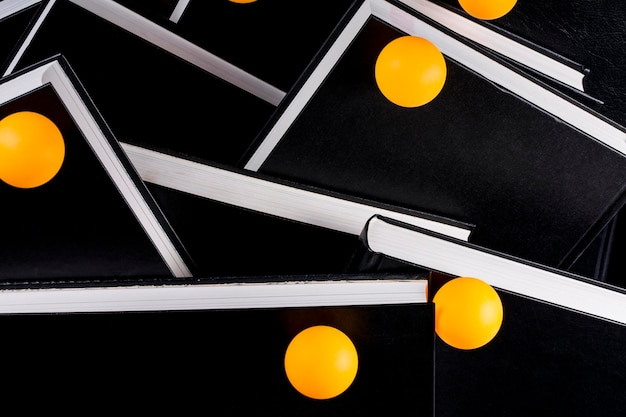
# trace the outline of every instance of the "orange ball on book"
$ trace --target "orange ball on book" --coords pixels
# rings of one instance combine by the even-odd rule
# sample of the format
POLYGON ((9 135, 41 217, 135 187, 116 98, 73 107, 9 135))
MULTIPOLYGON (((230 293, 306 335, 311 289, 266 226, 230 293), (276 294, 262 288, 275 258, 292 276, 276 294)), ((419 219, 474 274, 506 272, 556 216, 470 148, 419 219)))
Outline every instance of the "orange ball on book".
POLYGON ((445 83, 447 72, 445 58, 437 47, 429 40, 419 37, 407 35, 394 39, 383 48, 377 58, 375 65, 375 80, 382 94, 390 101, 399 106, 411 108, 424 105, 432 101, 441 91, 445 83))
POLYGON ((355 346, 347 335, 338 329, 330 326, 322 325, 316 325, 303 330, 294 337, 288 346, 285 354, 284 365, 288 380, 297 391, 310 398, 321 400, 329 399, 339 395, 349 388, 356 376, 358 365, 358 356, 355 346))
POLYGON ((515 5, 517 0, 459 0, 459 3, 464 10, 473 17, 483 20, 491 20, 499 18, 510 12, 515 5))
POLYGON ((481 347, 490 342, 500 330, 503 319, 503 308, 501 300, 495 289, 485 282, 479 279, 471 277, 458 277, 447 282, 435 293, 433 300, 435 307, 435 330, 438 336, 449 345, 458 349, 469 350, 481 347))
POLYGON ((29 111, 20 111, 9 115, 0 120, 0 179, 12 186, 20 188, 32 188, 40 186, 48 182, 57 174, 61 167, 65 156, 65 144, 61 133, 55 123, 46 117, 38 113, 29 111))

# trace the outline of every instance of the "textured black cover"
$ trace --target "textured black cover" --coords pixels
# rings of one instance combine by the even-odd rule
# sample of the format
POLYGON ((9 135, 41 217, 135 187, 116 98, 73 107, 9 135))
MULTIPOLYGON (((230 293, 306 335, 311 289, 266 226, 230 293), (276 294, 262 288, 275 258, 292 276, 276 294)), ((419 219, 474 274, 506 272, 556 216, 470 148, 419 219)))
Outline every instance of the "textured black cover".
POLYGON ((412 109, 398 107, 384 98, 376 86, 373 69, 378 53, 389 41, 403 34, 373 17, 350 46, 299 117, 295 121, 261 168, 259 172, 401 206, 476 225, 471 242, 532 261, 567 268, 623 204, 626 181, 626 158, 533 106, 447 59, 448 75, 442 93, 426 106, 412 109))
MULTIPOLYGON (((593 99, 588 99, 573 90, 562 89, 574 98, 578 99, 595 110, 622 126, 626 126, 626 57, 623 52, 626 45, 626 2, 611 2, 554 0, 549 2, 527 1, 518 1, 513 9, 503 17, 492 21, 479 21, 480 23, 514 37, 524 43, 560 56, 564 59, 580 64, 585 70, 584 86, 586 94, 593 99)), ((436 3, 445 6, 471 19, 462 9, 457 0, 430 0, 436 3)))
MULTIPOLYGON (((31 281, 35 286, 38 281, 89 279, 117 279, 125 277, 172 277, 171 272, 127 203, 58 96, 51 86, 46 85, 0 106, 0 119, 15 112, 27 110, 37 112, 49 118, 60 128, 65 144, 65 158, 58 174, 48 182, 38 187, 27 189, 17 188, 0 181, 1 214, 4 221, 0 243, 0 281, 31 281)), ((91 103, 87 102, 87 107, 102 130, 107 140, 120 159, 128 179, 133 182, 165 231, 184 256, 184 251, 145 186, 91 103)), ((75 82, 74 87, 88 100, 70 68, 66 65, 66 72, 75 82)))
POLYGON ((193 156, 230 165, 236 163, 274 110, 274 106, 137 37, 66 0, 60 0, 55 3, 18 63, 17 69, 33 64, 59 53, 65 57, 80 78, 85 88, 112 130, 120 141, 193 156))

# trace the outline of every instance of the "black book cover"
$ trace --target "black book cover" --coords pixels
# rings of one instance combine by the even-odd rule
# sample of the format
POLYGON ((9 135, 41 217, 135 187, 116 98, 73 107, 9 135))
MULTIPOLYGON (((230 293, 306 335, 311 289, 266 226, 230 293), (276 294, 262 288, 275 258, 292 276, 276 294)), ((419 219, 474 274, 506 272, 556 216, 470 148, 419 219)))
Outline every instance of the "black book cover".
POLYGON ((0 245, 0 279, 4 281, 37 281, 91 279, 115 279, 152 276, 157 277, 187 276, 192 266, 183 247, 116 140, 83 90, 68 65, 62 60, 54 59, 2 79, 0 87, 4 101, 0 107, 0 119, 17 112, 26 111, 38 113, 50 119, 61 132, 66 150, 60 170, 50 181, 32 188, 19 188, 0 180, 0 195, 3 202, 0 212, 5 220, 0 245), (12 98, 6 95, 24 88, 15 89, 15 82, 31 82, 24 78, 51 66, 66 75, 71 82, 66 85, 57 80, 42 84, 12 98), (78 92, 82 102, 75 96, 67 95, 66 87, 78 92), (92 119, 94 124, 86 128, 92 119))
POLYGON ((198 276, 248 276, 274 274, 338 273, 349 270, 359 272, 389 269, 392 265, 359 265, 360 236, 365 226, 373 215, 383 215, 434 230, 451 237, 466 240, 472 230, 471 226, 427 214, 325 190, 275 178, 239 168, 199 162, 125 144, 123 148, 188 252, 194 260, 198 276))
POLYGON ((626 183, 626 159, 620 154, 447 58, 448 75, 442 93, 425 106, 411 109, 398 107, 385 99, 376 86, 373 69, 378 53, 386 44, 404 33, 372 16, 337 64, 259 168, 259 172, 438 215, 476 225, 471 242, 532 261, 566 268, 600 231, 622 205, 626 183))
POLYGON ((178 415, 207 414, 225 416, 257 415, 262 416, 335 416, 381 414, 401 415, 407 413, 432 416, 434 396, 434 360, 433 305, 429 303, 395 305, 233 309, 201 310, 0 315, 0 322, 7 338, 0 351, 4 359, 13 362, 5 371, 5 405, 25 411, 84 411, 95 407, 104 412, 124 411, 145 414, 172 412, 178 415), (313 325, 333 326, 349 337, 357 351, 358 367, 356 377, 348 389, 334 398, 319 401, 302 395, 289 383, 284 370, 284 358, 287 345, 301 331, 313 325))
POLYGON ((275 106, 140 38, 69 1, 57 0, 52 3, 49 12, 41 15, 41 26, 32 25, 26 33, 33 36, 22 55, 15 55, 8 61, 16 67, 5 70, 13 71, 31 65, 55 55, 62 54, 72 66, 100 112, 120 141, 232 165, 238 161, 274 110, 275 106))
MULTIPOLYGON (((436 364, 435 384, 436 388, 435 407, 437 416, 454 417, 461 415, 474 417, 487 416, 572 415, 583 417, 620 414, 626 405, 626 397, 622 394, 626 388, 626 363, 622 354, 626 336, 626 326, 582 314, 505 291, 498 290, 504 309, 504 319, 500 331, 490 343, 475 351, 463 351, 449 347, 438 337, 435 344, 436 364)), ((450 276, 433 275, 431 290, 432 295, 450 276)))
MULTIPOLYGON (((524 43, 559 55, 565 59, 575 62, 584 68, 584 90, 587 98, 569 89, 569 94, 620 125, 626 127, 626 58, 622 52, 626 44, 626 5, 622 2, 610 3, 600 2, 555 0, 547 2, 518 1, 510 12, 497 20, 477 22, 483 25, 514 37, 524 43)), ((476 20, 464 12, 457 0, 435 0, 434 3, 443 5, 470 19, 476 20)))
POLYGON ((360 247, 359 236, 286 219, 211 200, 152 184, 147 184, 150 191, 182 241, 193 260, 200 276, 237 276, 239 280, 257 275, 318 274, 338 274, 346 271, 360 247))
POLYGON ((208 1, 196 0, 179 2, 167 1, 149 3, 141 0, 116 0, 121 4, 255 76, 286 92, 290 90, 321 48, 338 23, 356 2, 352 0, 330 0, 314 3, 295 2, 288 0, 258 1, 243 4, 231 1, 208 1))

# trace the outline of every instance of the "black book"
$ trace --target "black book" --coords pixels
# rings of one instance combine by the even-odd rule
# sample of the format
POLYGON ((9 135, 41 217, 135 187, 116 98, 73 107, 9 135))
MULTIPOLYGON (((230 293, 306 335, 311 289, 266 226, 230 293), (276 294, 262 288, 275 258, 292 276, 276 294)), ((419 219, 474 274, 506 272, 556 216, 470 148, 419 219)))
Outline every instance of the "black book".
MULTIPOLYGON (((435 372, 435 407, 437 416, 452 417, 462 415, 474 417, 493 415, 521 417, 531 415, 573 415, 585 417, 620 414, 626 405, 626 397, 622 394, 626 388, 626 364, 622 353, 626 338, 626 325, 576 312, 550 303, 542 302, 507 290, 497 289, 504 308, 504 319, 498 334, 490 343, 477 350, 463 351, 450 347, 437 338, 435 344, 436 365, 435 372)), ((432 275, 432 286, 439 285, 452 277, 444 275, 432 275)))
POLYGON ((92 2, 84 1, 49 0, 44 3, 3 70, 5 75, 58 54, 63 55, 73 68, 109 126, 120 141, 232 165, 236 164, 274 110, 276 103, 284 96, 283 92, 250 75, 159 25, 113 1, 92 2))
POLYGON ((397 280, 363 276, 352 282, 341 277, 336 281, 310 282, 311 277, 299 277, 300 281, 272 283, 269 276, 263 284, 235 285, 198 282, 185 284, 161 282, 137 286, 127 286, 39 289, 0 291, 2 310, 0 321, 8 339, 0 349, 3 358, 21 363, 6 369, 6 404, 26 409, 43 407, 47 411, 84 410, 85 402, 97 404, 102 411, 126 410, 146 413, 170 411, 185 415, 204 411, 211 414, 239 416, 251 413, 264 416, 335 416, 417 412, 421 415, 434 415, 434 309, 425 296, 426 278, 418 276, 397 280), (356 348, 358 363, 357 374, 348 388, 333 398, 318 400, 306 397, 291 385, 285 373, 284 360, 287 346, 299 332, 315 325, 331 326, 344 333, 356 348), (33 393, 33 380, 41 390, 33 393))
MULTIPOLYGON (((579 1, 556 0, 548 3, 536 2, 517 2, 511 11, 503 17, 490 21, 479 21, 466 14, 456 0, 434 0, 433 3, 449 9, 479 25, 504 34, 532 47, 557 54, 564 60, 575 62, 584 75, 580 88, 570 89, 566 92, 600 113, 622 125, 626 125, 626 82, 626 59, 622 53, 626 44, 623 36, 614 36, 615 33, 623 33, 626 28, 626 5, 622 3, 609 4, 579 1), (576 90, 584 91, 584 96, 577 94, 576 90)), ((420 0, 405 0, 409 2, 420 0)))
MULTIPOLYGON (((185 61, 171 54, 198 50, 182 38, 137 14, 112 2, 78 2, 52 1, 47 3, 29 34, 33 37, 11 63, 16 69, 29 57, 60 51, 65 59, 78 64, 82 82, 116 136, 123 139, 122 148, 149 188, 164 215, 194 262, 195 275, 210 276, 304 273, 338 273, 353 264, 354 251, 358 246, 358 236, 368 218, 377 213, 435 229, 466 240, 471 226, 425 214, 341 195, 274 181, 207 161, 208 156, 197 150, 181 150, 186 147, 180 133, 169 135, 163 125, 154 123, 154 119, 180 126, 185 117, 171 113, 180 110, 177 100, 166 94, 160 94, 165 84, 180 86, 188 80, 187 71, 200 71, 193 60, 185 61), (104 36, 103 44, 128 58, 129 67, 138 71, 164 67, 142 61, 144 50, 178 69, 158 83, 143 76, 136 78, 127 71, 112 71, 104 82, 87 57, 93 50, 83 51, 85 44, 76 41, 74 30, 54 30, 54 35, 45 35, 53 27, 62 26, 71 17, 84 26, 85 30, 99 33, 98 40, 106 32, 115 39, 126 39, 118 43, 104 36), (119 98, 128 96, 127 83, 142 84, 159 95, 160 100, 152 100, 152 96, 137 97, 143 104, 119 98), (165 39, 180 47, 165 51, 165 39), (130 139, 127 127, 137 132, 136 140, 130 139), (168 154, 143 147, 166 149, 168 154), (171 117, 156 117, 151 110, 171 117), (135 35, 133 31, 142 32, 145 38, 135 35)), ((191 80, 207 90, 206 96, 214 96, 216 84, 229 87, 225 94, 248 94, 237 87, 220 80, 208 72, 202 72, 203 77, 191 80)), ((186 124, 183 129, 189 129, 188 143, 203 149, 207 142, 198 140, 197 134, 204 131, 195 123, 208 122, 204 117, 186 124)), ((216 140, 209 145, 220 152, 232 152, 232 142, 216 140)), ((176 88, 176 94, 185 95, 188 90, 176 88)), ((218 123, 231 123, 221 117, 218 123)))
POLYGON ((437 416, 469 416, 502 415, 523 416, 531 414, 551 415, 564 413, 592 417, 597 415, 599 405, 604 413, 619 414, 626 404, 622 393, 626 385, 626 365, 620 352, 626 340, 625 290, 621 288, 577 275, 530 263, 410 226, 380 218, 373 218, 363 234, 364 245, 376 256, 388 257, 431 269, 428 297, 434 297, 441 286, 459 276, 473 276, 491 284, 497 292, 502 302, 504 314, 502 325, 495 337, 481 348, 467 351, 456 349, 437 337, 435 344, 435 407, 437 416))
POLYGON ((192 258, 199 276, 240 276, 327 273, 389 271, 396 268, 392 264, 378 265, 361 261, 360 234, 372 216, 383 215, 428 229, 461 240, 467 240, 472 231, 472 226, 423 213, 359 198, 314 187, 309 187, 240 169, 195 161, 123 143, 123 149, 152 194, 192 258))
POLYGON ((70 67, 62 58, 50 60, 3 78, 0 83, 0 118, 24 111, 39 113, 49 119, 58 127, 64 141, 65 153, 60 170, 49 181, 38 186, 24 188, 2 181, 0 187, 3 204, 0 210, 5 221, 0 247, 0 278, 4 282, 92 279, 117 279, 146 276, 165 277, 187 277, 192 274, 193 266, 184 248, 117 141, 103 120, 70 67))
POLYGON ((538 80, 530 77, 508 62, 465 43, 458 35, 418 13, 385 1, 365 2, 312 71, 292 100, 284 102, 273 123, 267 126, 244 167, 262 173, 425 212, 475 225, 470 242, 552 267, 568 268, 624 204, 626 185, 626 133, 622 127, 538 80), (447 60, 448 76, 442 92, 428 105, 413 109, 401 108, 386 100, 376 86, 373 67, 379 52, 391 40, 407 33, 428 38, 439 45, 447 60))
POLYGON ((626 290, 616 285, 532 262, 457 239, 415 226, 378 216, 370 218, 361 236, 364 246, 371 252, 419 266, 426 269, 454 276, 471 276, 479 278, 497 288, 534 299, 614 322, 626 324, 626 316, 623 306, 626 302, 626 290))
POLYGON ((284 92, 288 92, 294 85, 339 23, 354 4, 354 0, 335 0, 322 3, 297 3, 287 0, 258 1, 245 4, 229 1, 211 1, 193 0, 148 2, 140 0, 115 0, 120 4, 228 62, 284 92))

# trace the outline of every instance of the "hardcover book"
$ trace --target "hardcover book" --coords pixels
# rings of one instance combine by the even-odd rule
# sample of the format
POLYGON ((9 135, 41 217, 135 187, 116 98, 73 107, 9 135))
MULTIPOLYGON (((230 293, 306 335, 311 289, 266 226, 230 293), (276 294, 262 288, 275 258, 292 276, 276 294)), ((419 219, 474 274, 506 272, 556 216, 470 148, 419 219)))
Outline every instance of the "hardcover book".
MULTIPOLYGON (((622 353, 626 335, 626 325, 573 311, 550 303, 541 302, 506 290, 497 290, 503 303, 505 317, 500 331, 492 341, 482 348, 472 351, 461 351, 447 345, 437 338, 435 345, 436 364, 435 375, 435 407, 437 416, 453 417, 461 415, 476 417, 488 415, 503 415, 519 417, 531 415, 574 415, 584 417, 594 417, 600 414, 620 414, 626 405, 626 397, 622 394, 626 388, 626 364, 622 353)), ((433 286, 449 280, 451 276, 432 277, 433 286)))
POLYGON ((198 282, 186 285, 162 282, 141 286, 0 291, 3 309, 0 321, 8 339, 0 349, 4 358, 23 358, 19 366, 7 367, 6 405, 37 408, 43 406, 46 411, 84 410, 84 401, 97 403, 102 411, 128 410, 145 413, 169 411, 184 415, 205 411, 222 415, 263 415, 336 416, 391 413, 399 415, 413 409, 421 415, 434 415, 434 308, 425 298, 425 279, 415 276, 411 279, 378 281, 362 277, 356 281, 270 283, 263 285, 223 285, 198 282), (307 328, 318 325, 331 326, 346 335, 356 350, 357 372, 348 388, 330 399, 312 399, 296 390, 287 377, 284 363, 287 347, 296 335, 307 328), (35 402, 24 401, 32 397, 33 378, 43 387, 35 402), (54 333, 53 341, 44 339, 54 333), (37 312, 27 313, 29 307, 37 312))
POLYGON ((387 270, 394 265, 375 266, 360 262, 360 233, 373 215, 384 215, 429 229, 460 240, 467 240, 471 233, 471 226, 431 215, 312 187, 308 187, 239 169, 196 162, 124 143, 123 148, 193 259, 199 274, 205 276, 281 274, 340 273, 346 271, 358 271, 387 270))
POLYGON ((623 128, 510 65, 461 42, 456 35, 405 9, 387 2, 373 1, 357 13, 325 57, 314 70, 291 102, 285 102, 274 122, 266 127, 256 148, 250 153, 246 168, 270 175, 438 215, 475 225, 470 241, 479 245, 553 267, 568 268, 624 204, 626 185, 626 134, 623 128), (374 65, 380 51, 388 42, 407 33, 428 38, 439 44, 446 59, 447 77, 443 90, 434 100, 422 107, 404 108, 391 103, 378 90, 374 76, 374 65))
MULTIPOLYGON (((548 3, 538 2, 518 2, 510 12, 501 18, 490 21, 480 21, 469 16, 460 6, 459 2, 454 0, 430 0, 435 4, 440 5, 483 26, 504 34, 538 50, 548 51, 575 65, 584 76, 582 83, 578 88, 561 89, 569 95, 622 126, 626 126, 626 86, 623 81, 626 77, 626 59, 621 52, 624 47, 624 38, 615 33, 624 33, 625 27, 626 5, 622 3, 608 4, 580 1, 555 0, 548 3)), ((419 0, 405 0, 409 2, 414 2, 419 0)), ((526 65, 526 70, 533 70, 526 65)))
POLYGON ((110 128, 120 141, 231 165, 236 164, 274 110, 275 105, 256 95, 215 75, 211 71, 226 77, 243 79, 245 86, 258 94, 256 80, 189 42, 112 1, 95 2, 85 1, 50 0, 43 3, 37 16, 25 32, 24 36, 3 70, 3 74, 8 74, 61 53, 72 67, 110 128), (156 38, 144 39, 133 32, 148 32, 156 38), (111 12, 111 5, 119 7, 111 12))
POLYGON ((5 220, 0 245, 0 322, 4 331, 5 404, 33 414, 74 409, 84 414, 85 402, 110 412, 244 415, 434 415, 439 416, 620 415, 626 407, 625 323, 624 238, 626 59, 624 52, 626 2, 518 2, 510 14, 491 22, 469 17, 455 0, 340 0, 307 4, 279 1, 236 2, 192 0, 148 2, 137 0, 0 0, 0 33, 7 52, 0 83, 0 118, 26 108, 47 114, 62 129, 67 146, 66 162, 52 182, 27 191, 0 182, 0 212, 5 220), (287 343, 302 328, 321 323, 341 329, 354 340, 361 362, 355 383, 336 399, 317 401, 301 396, 287 381, 282 366, 287 343), (374 85, 373 64, 378 50, 390 40, 406 33, 435 40, 445 56, 449 76, 440 97, 424 108, 400 109, 386 101, 374 85), (503 302, 504 319, 497 337, 480 349, 465 351, 446 345, 434 332, 434 294, 445 281, 469 273, 493 285, 503 302))
MULTIPOLYGON (((81 80, 91 97, 98 100, 98 109, 118 138, 124 138, 122 148, 158 201, 159 209, 165 216, 193 261, 195 274, 208 276, 304 273, 337 273, 352 264, 353 252, 358 245, 358 236, 368 218, 375 214, 388 215, 466 239, 470 232, 470 226, 426 214, 352 198, 348 195, 329 195, 321 190, 305 190, 295 184, 287 185, 222 168, 218 164, 200 163, 203 154, 193 150, 193 160, 180 158, 131 144, 126 127, 136 130, 140 144, 155 147, 158 141, 170 152, 175 147, 180 155, 180 135, 163 135, 163 124, 153 124, 152 106, 159 112, 170 113, 180 107, 168 104, 178 102, 170 96, 162 95, 160 104, 147 96, 138 98, 142 103, 119 99, 130 91, 122 87, 130 83, 137 87, 132 73, 115 71, 105 83, 86 56, 83 45, 72 36, 65 37, 62 32, 54 36, 44 35, 50 25, 62 25, 70 16, 85 25, 83 31, 110 31, 111 36, 127 37, 129 41, 116 44, 109 39, 107 47, 119 47, 122 54, 127 54, 130 62, 142 54, 130 51, 150 51, 172 65, 180 65, 187 71, 197 69, 190 63, 173 57, 145 39, 135 36, 86 7, 107 6, 99 12, 109 19, 110 2, 101 3, 49 1, 29 32, 34 37, 26 42, 11 62, 15 71, 30 55, 39 53, 43 56, 56 50, 62 52, 63 59, 76 61, 86 81, 81 80), (139 114, 124 105, 147 111, 139 114), (151 134, 148 125, 160 132, 151 134), (133 113, 133 121, 127 117, 133 113)), ((121 24, 136 23, 135 19, 170 40, 174 34, 161 32, 126 9, 121 24)), ((230 86, 236 92, 242 91, 204 72, 205 79, 194 81, 213 91, 214 82, 230 86)), ((167 80, 157 84, 142 77, 138 82, 159 90, 167 80)), ((212 141, 212 147, 230 153, 222 141, 212 141)), ((206 143, 189 136, 187 142, 203 148, 206 143)), ((184 126, 197 133, 200 129, 195 121, 184 126)), ((181 82, 187 79, 181 71, 171 78, 181 82)), ((172 123, 180 125, 181 117, 170 114, 172 123)), ((137 64, 147 69, 146 61, 137 64)), ((178 94, 185 95, 185 91, 176 90, 178 94)))
POLYGON ((136 12, 207 51, 264 81, 284 92, 288 92, 296 83, 309 64, 323 47, 327 39, 354 4, 354 0, 336 0, 319 3, 297 3, 287 0, 259 1, 242 4, 231 1, 212 1, 192 0, 149 2, 138 0, 117 0, 116 2, 136 12))
POLYGON ((623 307, 626 303, 626 289, 605 282, 531 262, 456 239, 390 219, 376 216, 369 221, 362 234, 364 245, 371 252, 419 266, 432 271, 436 271, 455 276, 467 276, 476 277, 497 288, 534 299, 553 304, 562 308, 574 310, 610 321, 626 324, 626 315, 623 307))
POLYGON ((34 187, 22 187, 0 180, 0 194, 3 202, 1 212, 5 221, 0 247, 0 279, 4 281, 21 281, 72 280, 90 277, 95 280, 143 276, 168 277, 187 277, 191 275, 193 266, 186 252, 119 144, 91 102, 72 70, 62 58, 48 60, 0 80, 0 119, 22 112, 40 114, 52 122, 61 133, 65 155, 59 170, 49 181, 34 187))

